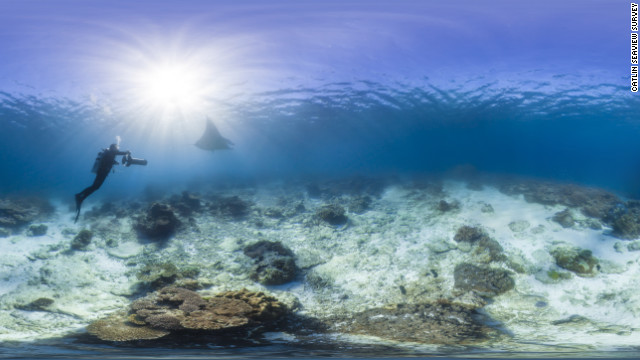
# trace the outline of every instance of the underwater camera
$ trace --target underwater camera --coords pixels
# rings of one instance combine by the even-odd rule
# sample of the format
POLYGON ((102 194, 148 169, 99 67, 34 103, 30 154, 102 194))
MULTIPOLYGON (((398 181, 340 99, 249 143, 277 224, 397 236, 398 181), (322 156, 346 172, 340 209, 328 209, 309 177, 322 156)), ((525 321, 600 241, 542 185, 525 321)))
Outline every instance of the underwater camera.
POLYGON ((134 158, 129 154, 123 156, 122 160, 122 164, 128 167, 133 164, 134 165, 147 165, 147 160, 145 159, 134 158))

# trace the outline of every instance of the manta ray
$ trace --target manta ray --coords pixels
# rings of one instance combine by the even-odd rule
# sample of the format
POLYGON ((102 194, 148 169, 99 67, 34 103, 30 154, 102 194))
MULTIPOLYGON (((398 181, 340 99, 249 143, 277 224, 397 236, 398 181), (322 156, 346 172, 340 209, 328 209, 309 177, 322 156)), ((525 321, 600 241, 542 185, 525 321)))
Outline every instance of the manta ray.
POLYGON ((206 122, 207 122, 205 131, 201 137, 194 145, 204 150, 213 151, 218 150, 231 149, 230 145, 234 145, 230 140, 223 137, 220 133, 215 125, 211 120, 207 118, 206 122))

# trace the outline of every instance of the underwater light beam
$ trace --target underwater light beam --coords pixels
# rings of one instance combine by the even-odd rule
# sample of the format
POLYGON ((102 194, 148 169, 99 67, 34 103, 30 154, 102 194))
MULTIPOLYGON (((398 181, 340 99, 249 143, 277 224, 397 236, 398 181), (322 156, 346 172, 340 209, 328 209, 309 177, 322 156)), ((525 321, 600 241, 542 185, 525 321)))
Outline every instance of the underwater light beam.
POLYGON ((135 70, 131 85, 137 102, 144 108, 153 112, 159 111, 164 112, 177 110, 183 113, 188 113, 194 110, 201 110, 207 91, 207 87, 203 80, 207 77, 204 68, 186 62, 170 61, 162 61, 154 64, 150 64, 143 68, 135 70))
POLYGON ((198 38, 197 34, 186 30, 160 36, 140 29, 128 31, 119 29, 121 35, 116 39, 102 39, 102 46, 96 57, 96 65, 102 68, 101 72, 105 75, 101 87, 107 89, 111 98, 116 100, 117 106, 131 114, 136 114, 137 122, 145 122, 143 118, 152 119, 154 127, 198 117, 200 121, 207 111, 211 110, 211 100, 220 94, 220 82, 224 82, 224 76, 221 70, 229 67, 222 64, 224 51, 215 43, 198 38))
POLYGON ((127 135, 128 139, 136 138, 139 143, 147 141, 156 145, 177 144, 192 144, 201 128, 201 121, 208 116, 220 115, 216 112, 220 90, 224 88, 225 77, 221 69, 228 69, 220 58, 224 52, 217 44, 201 42, 185 33, 160 37, 156 35, 145 36, 127 32, 117 41, 104 40, 101 54, 95 64, 99 67, 104 75, 98 87, 104 89, 121 126, 118 133, 127 135))

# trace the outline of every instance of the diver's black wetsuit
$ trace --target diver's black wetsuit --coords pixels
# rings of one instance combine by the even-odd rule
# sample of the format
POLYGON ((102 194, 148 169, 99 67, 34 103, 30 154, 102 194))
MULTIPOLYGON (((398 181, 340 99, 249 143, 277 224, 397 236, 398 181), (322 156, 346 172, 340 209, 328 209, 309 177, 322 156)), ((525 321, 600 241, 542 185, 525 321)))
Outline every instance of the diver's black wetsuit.
POLYGON ((76 207, 77 214, 75 220, 77 221, 82 203, 87 197, 100 188, 114 165, 119 163, 114 158, 119 155, 126 155, 131 153, 128 151, 119 151, 117 145, 113 144, 108 149, 104 149, 96 173, 96 177, 92 185, 75 195, 76 207))

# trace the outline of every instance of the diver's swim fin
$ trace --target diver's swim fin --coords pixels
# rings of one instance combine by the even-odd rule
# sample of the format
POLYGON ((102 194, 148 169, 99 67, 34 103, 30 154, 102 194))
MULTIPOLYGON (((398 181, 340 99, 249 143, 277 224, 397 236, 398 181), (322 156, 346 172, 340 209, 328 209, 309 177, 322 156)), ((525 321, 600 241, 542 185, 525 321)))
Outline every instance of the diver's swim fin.
POLYGON ((74 223, 76 223, 79 217, 81 208, 82 201, 80 198, 80 194, 76 194, 75 196, 76 208, 77 213, 75 218, 74 223))

